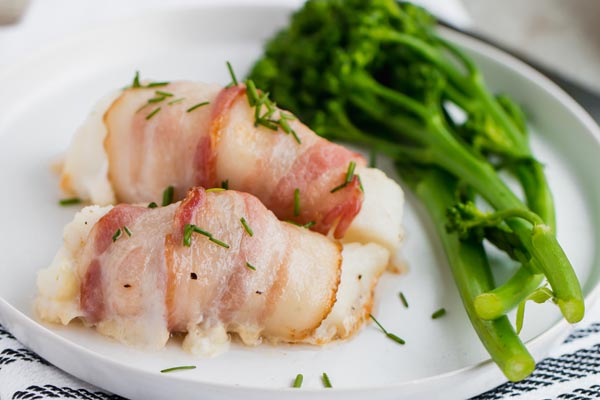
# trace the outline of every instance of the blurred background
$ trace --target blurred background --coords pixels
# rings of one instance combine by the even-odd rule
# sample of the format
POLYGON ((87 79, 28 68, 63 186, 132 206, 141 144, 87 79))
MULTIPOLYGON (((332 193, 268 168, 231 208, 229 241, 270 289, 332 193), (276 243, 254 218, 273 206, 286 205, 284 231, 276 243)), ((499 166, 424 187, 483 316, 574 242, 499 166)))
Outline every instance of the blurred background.
MULTIPOLYGON (((540 69, 560 84, 600 122, 600 24, 596 21, 600 15, 600 0, 502 0, 417 0, 449 25, 478 35, 504 47, 540 69)), ((302 0, 169 0, 36 0, 0 0, 0 68, 7 66, 63 38, 81 31, 105 24, 111 20, 124 18, 157 9, 192 6, 209 3, 282 4, 299 5, 302 0)))

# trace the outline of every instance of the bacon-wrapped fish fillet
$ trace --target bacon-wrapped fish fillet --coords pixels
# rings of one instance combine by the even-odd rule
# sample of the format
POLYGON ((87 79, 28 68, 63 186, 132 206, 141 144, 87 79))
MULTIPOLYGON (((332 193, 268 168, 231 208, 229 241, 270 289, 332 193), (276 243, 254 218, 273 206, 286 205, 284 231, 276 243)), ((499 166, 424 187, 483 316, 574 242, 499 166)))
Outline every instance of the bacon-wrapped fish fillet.
POLYGON ((68 152, 62 175, 61 186, 68 193, 101 205, 119 202, 135 203, 159 201, 165 188, 174 185, 176 199, 181 199, 191 186, 218 187, 227 182, 229 188, 254 194, 280 219, 311 225, 312 230, 325 234, 333 232, 335 238, 363 242, 374 242, 394 251, 400 244, 403 194, 399 186, 378 169, 367 168, 363 157, 339 145, 321 138, 289 114, 276 109, 265 118, 266 107, 251 105, 244 85, 222 88, 216 85, 188 82, 175 82, 157 88, 140 87, 126 89, 101 101, 76 136, 68 152))
POLYGON ((245 344, 258 344, 263 338, 271 341, 298 342, 321 344, 336 338, 345 338, 357 330, 370 312, 374 286, 388 261, 389 251, 377 245, 347 244, 342 251, 340 245, 324 236, 279 220, 253 196, 232 190, 212 192, 197 188, 190 190, 183 201, 165 207, 151 208, 137 205, 93 206, 84 208, 65 229, 64 244, 49 268, 41 271, 38 276, 39 295, 36 301, 37 314, 44 320, 66 324, 78 317, 86 324, 95 326, 99 332, 138 347, 157 349, 163 347, 172 333, 187 333, 183 346, 194 354, 209 355, 222 351, 229 342, 228 333, 236 333, 245 344))

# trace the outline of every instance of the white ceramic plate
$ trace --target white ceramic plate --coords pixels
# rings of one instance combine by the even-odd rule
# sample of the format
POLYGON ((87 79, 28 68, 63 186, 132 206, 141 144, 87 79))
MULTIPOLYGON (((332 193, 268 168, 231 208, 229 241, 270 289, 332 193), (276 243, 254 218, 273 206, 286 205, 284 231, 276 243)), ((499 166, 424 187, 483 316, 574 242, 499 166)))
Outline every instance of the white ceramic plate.
MULTIPOLYGON (((493 387, 505 379, 489 359, 467 320, 439 246, 425 217, 411 197, 407 205, 405 254, 411 271, 402 276, 386 275, 378 286, 375 313, 388 329, 406 339, 405 347, 386 339, 374 326, 367 326, 353 339, 323 347, 262 345, 252 349, 235 344, 229 352, 215 359, 199 360, 183 352, 178 343, 170 343, 164 351, 151 353, 134 350, 76 325, 61 327, 38 323, 32 312, 36 271, 48 265, 61 243, 61 230, 77 210, 58 207, 57 177, 49 170, 53 160, 66 149, 71 136, 97 99, 109 90, 127 85, 137 69, 145 76, 161 80, 188 79, 228 83, 225 61, 230 60, 241 77, 260 54, 263 41, 285 23, 290 10, 274 7, 218 8, 177 11, 148 15, 74 37, 0 74, 0 180, 3 190, 0 199, 0 320, 17 338, 57 366, 82 379, 127 397, 148 399, 223 398, 270 399, 327 397, 345 400, 363 398, 435 398, 442 392, 444 398, 463 398, 493 387), (170 374, 158 373, 165 367, 194 364, 198 369, 170 374), (305 381, 302 390, 288 388, 297 373, 304 373, 305 381), (319 376, 327 371, 335 388, 323 390, 319 376), (443 319, 431 320, 431 313, 443 306, 449 312, 443 319), (398 299, 397 292, 404 291, 411 308, 405 310, 398 299)), ((470 39, 451 35, 478 61, 493 88, 507 92, 524 105, 534 130, 533 145, 540 159, 547 164, 547 173, 557 201, 559 238, 575 266, 589 301, 599 280, 598 265, 600 213, 600 188, 598 184, 599 132, 588 116, 567 96, 541 76, 510 57, 470 39)), ((538 359, 569 330, 551 306, 529 307, 523 336, 538 359)))

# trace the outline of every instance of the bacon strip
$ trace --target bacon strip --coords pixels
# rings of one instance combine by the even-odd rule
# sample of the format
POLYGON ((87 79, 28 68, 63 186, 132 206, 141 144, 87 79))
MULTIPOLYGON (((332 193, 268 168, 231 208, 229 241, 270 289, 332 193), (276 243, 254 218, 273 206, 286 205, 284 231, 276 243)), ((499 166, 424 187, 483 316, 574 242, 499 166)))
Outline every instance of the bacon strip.
MULTIPOLYGON (((109 161, 109 177, 119 201, 132 203, 159 201, 163 190, 170 185, 174 185, 176 199, 183 198, 188 188, 196 186, 219 187, 222 181, 228 181, 229 188, 251 193, 257 197, 282 220, 291 220, 301 224, 314 223, 312 230, 325 234, 333 231, 335 238, 341 238, 361 209, 363 194, 356 179, 341 190, 331 193, 332 189, 343 183, 350 162, 355 162, 359 167, 365 165, 364 159, 359 155, 319 137, 298 120, 288 121, 302 144, 281 129, 275 131, 255 124, 255 109, 249 105, 244 85, 222 89, 209 85, 187 82, 177 82, 160 89, 174 94, 173 98, 185 98, 179 103, 168 105, 169 98, 157 103, 147 103, 157 95, 150 89, 127 89, 103 116, 107 134, 104 145, 109 161), (296 215, 294 195, 297 189, 300 195, 300 213, 296 215), (202 102, 211 103, 189 112, 192 106, 202 102), (159 106, 160 111, 150 116, 159 106)), ((278 110, 271 118, 277 119, 281 116, 278 110)))
POLYGON ((163 347, 171 333, 192 331, 199 326, 205 331, 217 325, 237 334, 247 343, 257 343, 262 336, 276 341, 297 342, 308 338, 329 314, 335 301, 341 273, 341 249, 339 245, 320 235, 280 221, 253 196, 233 191, 207 193, 201 188, 191 189, 182 203, 154 209, 137 206, 117 206, 107 213, 91 230, 79 264, 79 273, 81 277, 80 304, 84 321, 97 326, 101 332, 128 343, 155 348, 163 347), (203 234, 193 233, 190 247, 184 245, 185 226, 191 224, 199 227, 230 247, 222 247, 203 234), (133 235, 124 234, 113 241, 115 230, 127 226, 133 235), (240 222, 242 216, 252 228, 253 236, 249 235, 240 222))

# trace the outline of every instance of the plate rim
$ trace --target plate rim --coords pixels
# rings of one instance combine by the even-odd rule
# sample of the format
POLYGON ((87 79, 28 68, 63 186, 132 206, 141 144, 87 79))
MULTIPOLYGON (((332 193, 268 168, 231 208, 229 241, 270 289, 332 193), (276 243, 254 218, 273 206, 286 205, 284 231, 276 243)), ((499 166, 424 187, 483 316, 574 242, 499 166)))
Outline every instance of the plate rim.
MULTIPOLYGON (((277 10, 282 13, 291 13, 297 9, 290 4, 272 3, 268 2, 254 5, 242 2, 231 1, 218 4, 179 5, 168 9, 147 11, 139 15, 127 17, 105 22, 98 26, 82 30, 76 35, 61 38, 42 48, 7 65, 0 68, 0 82, 9 79, 23 67, 32 65, 37 60, 44 59, 53 53, 62 49, 66 49, 108 30, 133 22, 165 17, 166 14, 176 16, 186 11, 196 11, 200 10, 208 12, 234 8, 237 12, 250 11, 255 12, 259 9, 277 10)), ((493 46, 464 34, 442 27, 438 30, 461 46, 466 43, 466 47, 491 59, 514 74, 520 75, 540 88, 574 116, 584 126, 587 133, 600 145, 600 128, 586 110, 553 81, 528 64, 493 46)), ((157 373, 140 370, 115 361, 108 357, 90 350, 57 334, 46 326, 24 314, 5 299, 0 292, 0 321, 6 326, 14 325, 5 321, 5 314, 12 315, 12 320, 21 320, 22 326, 30 325, 50 336, 52 340, 63 342, 66 348, 74 348, 93 357, 98 357, 119 368, 123 368, 150 378, 157 373)), ((496 368, 492 360, 488 359, 478 363, 444 373, 402 382, 356 388, 335 388, 336 394, 356 394, 362 392, 397 390, 413 386, 445 380, 461 374, 477 372, 485 368, 496 368)), ((295 393, 294 389, 288 387, 276 388, 205 382, 174 375, 168 378, 218 390, 240 390, 254 394, 295 393)), ((560 319, 547 330, 526 341, 527 346, 532 346, 544 337, 557 337, 561 331, 567 334, 569 325, 564 319, 560 319)), ((600 281, 585 296, 586 309, 590 309, 600 296, 600 281)), ((306 388, 301 391, 302 395, 323 395, 323 390, 316 388, 306 388)), ((33 347, 17 336, 13 334, 24 346, 33 347)), ((54 364, 54 366, 75 376, 77 375, 54 364)), ((100 387, 104 386, 94 382, 89 382, 100 387)), ((42 349, 38 354, 45 353, 42 349)))

